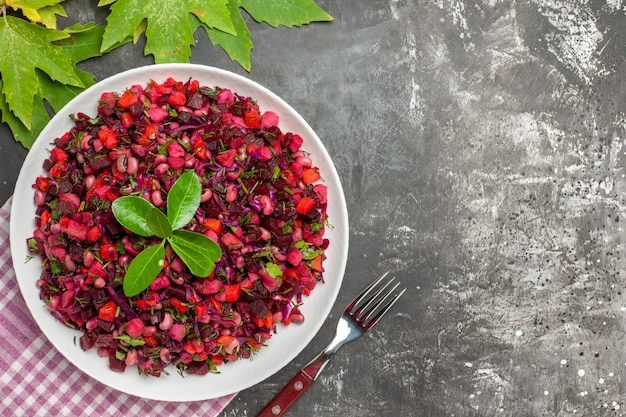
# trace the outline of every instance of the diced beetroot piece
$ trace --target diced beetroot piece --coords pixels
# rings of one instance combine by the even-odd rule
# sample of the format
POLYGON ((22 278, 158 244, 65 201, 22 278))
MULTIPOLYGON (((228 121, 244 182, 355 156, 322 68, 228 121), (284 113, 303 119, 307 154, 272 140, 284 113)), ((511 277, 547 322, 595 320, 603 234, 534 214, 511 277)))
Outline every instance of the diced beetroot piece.
POLYGON ((261 120, 260 127, 265 129, 278 126, 279 121, 279 117, 275 112, 271 111, 267 111, 263 113, 261 120))
POLYGON ((298 266, 301 262, 303 257, 302 252, 297 248, 292 248, 287 254, 287 261, 294 266, 298 266))
POLYGON ((313 190, 318 200, 319 204, 324 205, 328 204, 327 203, 328 189, 326 185, 322 184, 317 184, 313 186, 313 190))
POLYGON ((153 106, 148 110, 148 114, 150 118, 150 119, 153 123, 157 123, 161 122, 166 119, 169 115, 167 111, 157 106, 153 106))
POLYGON ((111 355, 107 358, 109 358, 109 367, 112 371, 119 372, 125 372, 126 366, 126 365, 125 361, 117 359, 115 355, 111 355))
POLYGON ((296 134, 292 134, 289 138, 287 145, 292 152, 295 152, 299 150, 303 142, 303 141, 302 137, 296 134))
POLYGON ((222 236, 221 240, 224 245, 232 249, 237 249, 242 248, 243 244, 240 239, 237 238, 233 233, 227 232, 222 236))
POLYGON ((275 278, 264 272, 263 272, 259 275, 261 275, 262 283, 263 285, 270 293, 275 291, 278 287, 280 280, 279 278, 275 278))
POLYGON ((234 103, 234 96, 231 90, 223 90, 218 93, 217 98, 217 103, 220 104, 226 104, 231 107, 234 103))
POLYGON ((86 351, 94 347, 95 343, 95 338, 89 333, 85 333, 80 337, 79 342, 80 346, 82 350, 86 351))
POLYGON ((110 185, 101 185, 94 189, 93 191, 96 196, 102 199, 106 199, 109 191, 111 187, 110 185))
POLYGON ((201 375, 205 375, 209 373, 210 369, 206 361, 193 361, 188 364, 188 365, 186 369, 189 374, 201 375))
POLYGON ((103 266, 100 262, 96 261, 95 260, 91 267, 89 267, 88 271, 89 275, 96 277, 100 277, 105 279, 108 278, 108 272, 104 270, 103 266))
POLYGON ((273 154, 269 147, 263 146, 259 146, 261 147, 256 148, 252 154, 252 156, 253 156, 263 162, 270 160, 273 156, 273 154))
POLYGON ((200 294, 205 295, 215 294, 219 292, 222 288, 222 282, 217 279, 210 280, 212 279, 202 279, 194 281, 194 287, 196 291, 200 294))
POLYGON ((168 157, 167 160, 168 163, 171 168, 176 170, 181 168, 185 165, 185 161, 183 158, 175 157, 168 157))
POLYGON ((234 115, 231 113, 223 113, 222 115, 222 119, 224 124, 232 125, 233 127, 246 128, 248 127, 245 122, 245 121, 242 117, 234 115))
POLYGON ((154 280, 150 285, 150 289, 154 291, 157 291, 167 287, 170 285, 170 281, 168 277, 164 273, 160 273, 154 280))
POLYGON ((56 162, 66 162, 69 158, 69 156, 67 152, 62 149, 56 147, 51 150, 51 155, 52 159, 56 162))
POLYGON ((74 220, 69 220, 67 227, 67 234, 71 237, 77 240, 85 240, 87 233, 87 226, 79 223, 74 220))
POLYGON ((186 154, 185 149, 177 142, 173 141, 168 144, 167 149, 168 155, 171 157, 184 157, 186 154))
POLYGON ((169 336, 174 340, 179 342, 182 341, 185 335, 185 327, 183 324, 179 323, 174 323, 170 329, 169 330, 169 336))
POLYGON ((216 157, 217 162, 226 168, 231 168, 234 164, 236 155, 237 155, 236 151, 233 149, 228 150, 228 151, 218 154, 216 157))
POLYGON ((137 338, 143 334, 145 327, 144 322, 139 318, 134 318, 128 321, 124 330, 131 338, 137 338))

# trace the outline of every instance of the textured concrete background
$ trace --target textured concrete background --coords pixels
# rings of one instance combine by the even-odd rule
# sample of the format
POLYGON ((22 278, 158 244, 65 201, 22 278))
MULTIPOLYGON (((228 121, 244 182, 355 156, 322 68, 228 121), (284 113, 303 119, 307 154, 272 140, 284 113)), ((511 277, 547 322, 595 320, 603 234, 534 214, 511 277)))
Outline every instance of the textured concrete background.
MULTIPOLYGON (((625 120, 626 4, 623 0, 390 0, 323 0, 317 2, 334 17, 333 23, 309 25, 298 30, 251 24, 253 36, 252 71, 248 75, 201 36, 191 61, 216 66, 249 76, 283 97, 313 126, 331 154, 344 185, 351 223, 349 260, 344 285, 327 324, 298 358, 270 379, 239 394, 222 415, 226 417, 254 416, 297 370, 330 341, 340 311, 364 284, 388 268, 410 288, 391 314, 367 336, 341 349, 317 382, 292 409, 289 416, 425 416, 620 416, 626 413, 626 352, 625 348, 626 283, 625 120)), ((122 70, 152 62, 137 48, 127 47, 83 66, 101 79, 122 70)), ((0 152, 19 155, 10 165, 0 165, 0 197, 9 198, 25 151, 11 144, 9 128, 0 125, 0 152)))

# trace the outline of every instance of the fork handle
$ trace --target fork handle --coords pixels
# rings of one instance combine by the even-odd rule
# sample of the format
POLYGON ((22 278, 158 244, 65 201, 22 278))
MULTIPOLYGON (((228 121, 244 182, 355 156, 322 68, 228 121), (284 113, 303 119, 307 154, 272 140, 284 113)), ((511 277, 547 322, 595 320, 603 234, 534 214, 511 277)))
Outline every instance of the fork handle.
POLYGON ((283 416, 286 412, 310 386, 314 380, 303 370, 299 371, 273 399, 258 413, 256 417, 276 417, 283 416))

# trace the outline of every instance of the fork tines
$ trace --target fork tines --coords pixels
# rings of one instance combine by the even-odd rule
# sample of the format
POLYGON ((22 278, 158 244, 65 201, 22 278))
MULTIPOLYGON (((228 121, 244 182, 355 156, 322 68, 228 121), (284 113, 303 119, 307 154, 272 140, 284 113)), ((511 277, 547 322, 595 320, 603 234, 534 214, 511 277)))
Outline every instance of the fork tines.
POLYGON ((406 288, 396 291, 400 283, 398 282, 392 285, 395 279, 393 276, 385 283, 379 286, 389 273, 388 270, 364 289, 350 304, 345 311, 365 328, 368 329, 375 325, 379 319, 383 317, 406 290, 406 288))

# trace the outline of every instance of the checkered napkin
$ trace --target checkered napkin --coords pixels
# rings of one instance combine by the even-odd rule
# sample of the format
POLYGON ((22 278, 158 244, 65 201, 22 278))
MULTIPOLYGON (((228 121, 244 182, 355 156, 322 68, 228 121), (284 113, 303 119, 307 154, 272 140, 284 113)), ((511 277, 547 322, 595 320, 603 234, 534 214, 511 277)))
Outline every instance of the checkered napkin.
POLYGON ((59 354, 39 329, 30 314, 20 292, 12 265, 9 238, 10 199, 0 210, 0 416, 142 416, 191 416, 216 417, 232 399, 234 394, 213 400, 196 402, 173 403, 142 399, 116 391, 90 378, 59 354))

